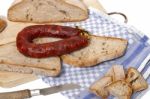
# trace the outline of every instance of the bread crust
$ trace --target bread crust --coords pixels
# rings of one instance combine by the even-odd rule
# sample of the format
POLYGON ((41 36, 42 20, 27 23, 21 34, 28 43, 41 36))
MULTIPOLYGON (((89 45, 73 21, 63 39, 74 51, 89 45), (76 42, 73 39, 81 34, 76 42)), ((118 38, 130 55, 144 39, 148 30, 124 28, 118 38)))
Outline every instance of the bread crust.
POLYGON ((6 21, 0 18, 0 33, 4 30, 7 25, 6 21))
MULTIPOLYGON (((64 63, 66 63, 74 67, 89 67, 94 66, 105 61, 117 58, 122 56, 125 52, 127 45, 127 40, 119 38, 108 37, 94 36, 90 36, 93 38, 105 40, 114 41, 117 43, 117 42, 121 42, 123 44, 121 49, 120 47, 119 49, 119 46, 117 50, 118 52, 116 54, 113 52, 108 54, 107 57, 104 58, 106 59, 103 58, 104 56, 98 55, 99 56, 94 56, 94 58, 88 59, 86 58, 88 57, 84 57, 84 60, 83 58, 79 59, 80 57, 80 56, 76 54, 80 51, 82 53, 85 52, 86 54, 90 54, 89 53, 88 51, 87 53, 87 49, 92 49, 92 47, 90 45, 87 47, 83 49, 82 48, 82 52, 81 51, 80 49, 77 53, 77 51, 70 54, 65 55, 61 56, 62 59, 64 63), (77 56, 72 56, 75 55, 77 56)), ((98 50, 94 50, 97 52, 98 52, 98 50)), ((92 55, 95 55, 91 53, 90 53, 92 55)))
POLYGON ((108 76, 107 77, 103 77, 92 84, 89 89, 90 89, 90 91, 98 96, 99 96, 103 99, 107 99, 107 98, 109 95, 108 91, 105 89, 105 87, 112 83, 112 77, 108 76))
MULTIPOLYGON (((86 20, 88 17, 88 10, 86 6, 85 7, 84 3, 79 0, 62 0, 62 2, 66 4, 77 8, 83 11, 85 15, 85 18, 81 19, 77 19, 67 20, 68 21, 64 20, 60 20, 54 21, 56 20, 51 21, 53 20, 49 21, 37 22, 28 21, 28 23, 46 23, 53 22, 51 23, 64 22, 73 22, 86 20)), ((17 19, 19 20, 12 20, 10 17, 10 12, 18 5, 24 2, 24 1, 28 1, 26 0, 15 0, 12 4, 10 8, 8 10, 7 17, 8 15, 8 20, 15 22, 27 22, 25 21, 17 19)))
MULTIPOLYGON (((116 81, 107 86, 106 88, 109 92, 110 94, 117 97, 121 97, 125 96, 128 98, 126 99, 130 99, 130 98, 132 94, 132 90, 131 85, 124 80, 118 80, 120 81, 116 81)), ((118 99, 122 99, 124 98, 120 98, 118 99)))

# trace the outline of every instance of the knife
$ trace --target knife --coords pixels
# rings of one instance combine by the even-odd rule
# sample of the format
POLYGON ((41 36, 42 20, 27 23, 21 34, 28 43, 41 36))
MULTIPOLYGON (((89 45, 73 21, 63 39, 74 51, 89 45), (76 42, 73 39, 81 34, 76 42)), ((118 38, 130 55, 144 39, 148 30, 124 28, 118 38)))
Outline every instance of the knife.
POLYGON ((63 84, 65 85, 60 85, 47 88, 41 89, 27 90, 29 89, 23 90, 12 92, 0 93, 0 99, 21 99, 30 98, 34 96, 43 95, 47 95, 59 92, 73 89, 80 88, 80 86, 76 84, 63 84))

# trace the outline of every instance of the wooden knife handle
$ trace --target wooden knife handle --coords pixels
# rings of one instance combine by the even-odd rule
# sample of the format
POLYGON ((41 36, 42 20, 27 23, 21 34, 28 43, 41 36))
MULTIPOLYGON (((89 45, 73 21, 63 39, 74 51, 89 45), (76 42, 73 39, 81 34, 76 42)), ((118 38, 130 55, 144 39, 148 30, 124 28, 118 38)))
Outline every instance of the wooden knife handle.
POLYGON ((21 90, 23 91, 10 92, 4 93, 0 93, 0 99, 21 99, 30 98, 31 97, 30 90, 21 90))

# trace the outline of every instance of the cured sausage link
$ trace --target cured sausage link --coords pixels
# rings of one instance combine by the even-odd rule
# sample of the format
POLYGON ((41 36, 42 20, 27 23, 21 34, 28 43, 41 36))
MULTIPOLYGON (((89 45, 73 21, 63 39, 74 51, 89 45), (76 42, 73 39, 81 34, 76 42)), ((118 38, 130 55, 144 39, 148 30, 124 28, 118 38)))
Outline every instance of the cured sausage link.
POLYGON ((83 30, 75 28, 67 27, 67 26, 49 25, 33 25, 35 26, 30 26, 25 28, 20 32, 19 33, 17 37, 16 44, 18 49, 20 53, 25 54, 23 55, 35 58, 43 58, 53 56, 58 56, 62 55, 67 54, 85 47, 88 45, 88 38, 82 35, 81 34, 83 30), (62 38, 64 39, 59 41, 46 43, 41 44, 37 44, 33 43, 33 39, 34 39, 38 37, 53 37, 62 38))
POLYGON ((19 34, 19 36, 24 36, 24 38, 28 38, 32 40, 35 38, 40 37, 52 37, 63 38, 67 38, 79 35, 83 30, 79 29, 66 26, 52 25, 32 25, 34 26, 29 26, 23 29, 19 34))

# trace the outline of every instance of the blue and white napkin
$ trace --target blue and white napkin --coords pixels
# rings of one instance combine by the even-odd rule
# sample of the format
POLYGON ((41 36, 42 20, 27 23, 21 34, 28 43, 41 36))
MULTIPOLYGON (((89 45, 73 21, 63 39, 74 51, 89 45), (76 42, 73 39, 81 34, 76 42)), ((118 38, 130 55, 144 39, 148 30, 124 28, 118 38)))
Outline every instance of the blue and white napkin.
MULTIPOLYGON (((73 26, 71 27, 77 26, 81 27, 85 29, 95 35, 104 36, 109 36, 114 37, 123 38, 128 40, 128 46, 126 54, 122 57, 117 59, 105 62, 94 67, 86 68, 74 68, 66 64, 63 64, 62 68, 62 72, 60 76, 55 78, 49 77, 44 77, 42 78, 45 83, 47 83, 52 86, 57 85, 69 83, 74 83, 79 84, 83 87, 82 88, 68 91, 62 92, 62 94, 70 99, 99 99, 99 98, 89 92, 88 91, 88 87, 95 81, 104 75, 109 68, 114 64, 120 64, 124 66, 126 68, 128 68, 128 66, 133 66, 137 68, 145 58, 150 52, 149 38, 141 33, 141 32, 135 29, 134 27, 128 26, 124 24, 118 22, 108 16, 101 13, 94 9, 90 9, 89 15, 89 19, 85 20, 87 21, 77 22, 65 23, 66 26, 73 26)), ((111 96, 110 99, 112 99, 111 96)))

